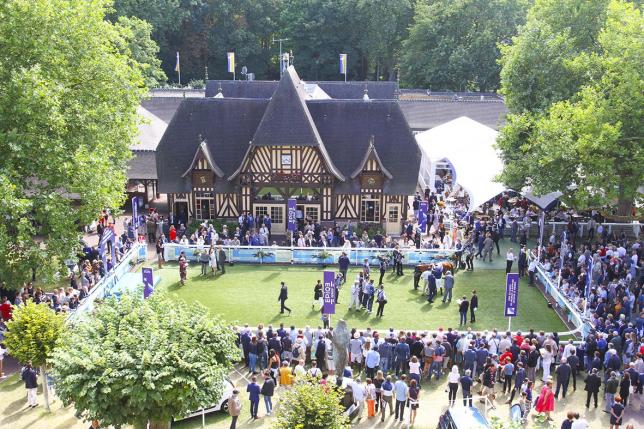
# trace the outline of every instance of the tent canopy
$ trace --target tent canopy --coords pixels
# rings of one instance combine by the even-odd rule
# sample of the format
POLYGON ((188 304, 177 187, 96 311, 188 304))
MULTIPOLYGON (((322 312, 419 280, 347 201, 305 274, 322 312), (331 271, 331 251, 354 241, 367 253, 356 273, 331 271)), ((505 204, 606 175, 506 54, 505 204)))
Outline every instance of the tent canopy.
POLYGON ((471 119, 463 116, 416 135, 417 142, 424 157, 435 163, 444 159, 449 161, 453 165, 456 172, 456 183, 462 187, 470 196, 470 210, 478 207, 490 199, 506 190, 502 184, 493 180, 502 170, 503 164, 494 146, 498 133, 497 131, 471 119))

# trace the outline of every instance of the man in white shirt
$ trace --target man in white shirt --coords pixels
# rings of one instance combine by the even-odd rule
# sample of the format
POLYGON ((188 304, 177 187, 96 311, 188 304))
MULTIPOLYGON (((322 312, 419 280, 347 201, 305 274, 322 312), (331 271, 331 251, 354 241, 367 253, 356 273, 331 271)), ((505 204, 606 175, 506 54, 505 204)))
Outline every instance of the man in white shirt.
POLYGON ((571 351, 576 350, 576 348, 573 343, 573 342, 572 338, 564 348, 562 355, 562 358, 568 359, 569 356, 571 356, 571 351))
POLYGON ((515 257, 512 248, 510 248, 506 254, 506 274, 511 272, 512 267, 515 257))

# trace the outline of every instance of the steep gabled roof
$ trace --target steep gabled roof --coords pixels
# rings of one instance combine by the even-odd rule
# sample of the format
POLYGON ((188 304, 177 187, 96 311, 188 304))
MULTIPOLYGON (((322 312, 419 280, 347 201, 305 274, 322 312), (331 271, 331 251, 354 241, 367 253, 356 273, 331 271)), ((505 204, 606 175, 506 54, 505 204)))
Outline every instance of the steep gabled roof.
POLYGON ((192 161, 190 165, 182 177, 186 177, 191 173, 195 166, 199 157, 199 154, 202 153, 211 169, 218 177, 224 177, 224 173, 222 169, 217 165, 210 153, 210 151, 205 140, 203 140, 198 147, 196 151, 192 161))
MULTIPOLYGON (((372 100, 367 102, 360 100, 308 100, 307 105, 328 151, 332 154, 334 163, 346 177, 350 177, 360 165, 369 149, 369 142, 372 135, 374 136, 374 147, 383 166, 394 178, 385 182, 383 192, 387 194, 413 194, 417 185, 421 154, 412 132, 403 115, 398 102, 394 100, 372 100)), ((356 188, 355 184, 350 186, 346 183, 335 189, 341 193, 348 189, 356 188)))
MULTIPOLYGON (((217 159, 217 164, 226 178, 243 161, 243 156, 268 104, 268 100, 252 99, 208 99, 186 98, 179 107, 157 148, 156 155, 157 169, 159 180, 159 191, 163 193, 182 193, 191 191, 191 182, 189 177, 182 177, 194 159, 194 155, 205 139, 211 159, 217 159)), ((227 180, 215 180, 215 189, 228 184, 227 180)))
POLYGON ((357 177, 363 170, 366 164, 370 157, 373 157, 377 163, 381 171, 388 179, 392 179, 393 175, 389 172, 382 162, 380 158, 374 145, 374 136, 372 135, 370 139, 369 146, 362 161, 350 177, 353 179, 357 177))
MULTIPOLYGON (((294 68, 290 66, 285 72, 267 107, 260 123, 251 141, 251 146, 308 146, 317 147, 321 154, 327 167, 332 174, 341 181, 345 180, 344 176, 335 166, 327 151, 305 102, 306 94, 302 83, 294 68)), ((239 168, 230 178, 234 178, 238 174, 239 168)))

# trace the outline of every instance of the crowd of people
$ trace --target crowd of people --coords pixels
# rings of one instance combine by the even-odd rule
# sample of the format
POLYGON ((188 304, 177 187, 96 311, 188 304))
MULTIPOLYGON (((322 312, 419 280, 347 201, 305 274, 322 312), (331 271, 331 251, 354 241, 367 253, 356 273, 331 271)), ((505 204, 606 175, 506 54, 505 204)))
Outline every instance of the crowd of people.
POLYGON ((324 385, 343 377, 342 385, 353 400, 345 402, 347 413, 359 420, 366 408, 368 417, 404 419, 405 407, 415 413, 422 388, 447 378, 448 406, 454 406, 458 400, 468 407, 478 400, 494 408, 500 400, 510 406, 518 406, 524 419, 533 410, 550 419, 558 398, 573 394, 578 387, 586 392, 586 407, 598 406, 598 396, 603 387, 603 409, 612 416, 617 424, 622 420, 633 395, 641 395, 644 384, 644 339, 639 343, 632 359, 627 364, 618 359, 612 342, 603 356, 599 351, 593 353, 595 358, 587 364, 587 343, 576 344, 573 340, 562 341, 556 333, 534 332, 518 333, 490 331, 475 332, 470 329, 460 331, 450 328, 433 332, 397 331, 392 328, 382 331, 352 329, 348 347, 349 365, 345 368, 335 368, 334 359, 333 328, 298 328, 281 324, 277 327, 260 325, 255 329, 246 326, 236 330, 240 350, 250 375, 264 374, 266 381, 270 378, 274 386, 289 386, 300 377, 314 376, 324 385))

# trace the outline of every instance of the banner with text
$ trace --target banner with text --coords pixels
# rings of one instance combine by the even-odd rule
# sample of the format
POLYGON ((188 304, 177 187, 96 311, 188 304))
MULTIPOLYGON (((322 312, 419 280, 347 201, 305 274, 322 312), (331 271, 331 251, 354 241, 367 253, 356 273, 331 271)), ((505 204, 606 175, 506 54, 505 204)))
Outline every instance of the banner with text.
POLYGON ((296 209, 297 199, 288 199, 287 204, 287 231, 297 231, 297 220, 296 213, 297 207, 296 209))
POLYGON ((154 285, 153 272, 152 268, 144 267, 142 270, 142 280, 144 287, 144 298, 148 298, 152 294, 154 290, 154 285))
POLYGON ((517 315, 518 302, 519 282, 519 273, 508 273, 506 276, 506 285, 505 304, 505 308, 504 315, 507 317, 516 317, 517 315))
POLYGON ((428 202, 426 201, 422 201, 421 203, 420 201, 419 212, 419 218, 418 220, 420 229, 423 234, 427 234, 427 222, 428 202))
POLYGON ((335 273, 332 271, 324 271, 323 282, 323 308, 322 312, 325 314, 335 314, 335 273))

